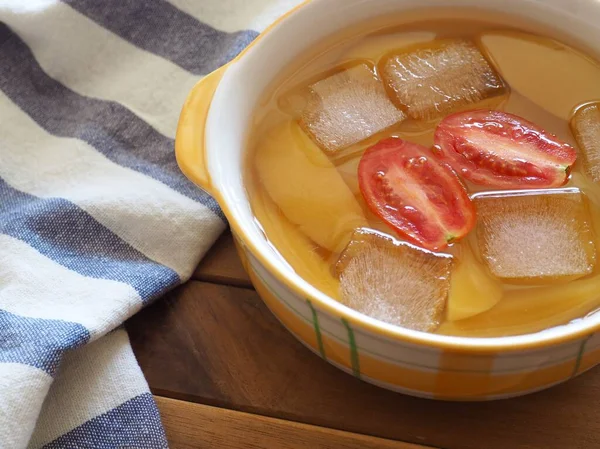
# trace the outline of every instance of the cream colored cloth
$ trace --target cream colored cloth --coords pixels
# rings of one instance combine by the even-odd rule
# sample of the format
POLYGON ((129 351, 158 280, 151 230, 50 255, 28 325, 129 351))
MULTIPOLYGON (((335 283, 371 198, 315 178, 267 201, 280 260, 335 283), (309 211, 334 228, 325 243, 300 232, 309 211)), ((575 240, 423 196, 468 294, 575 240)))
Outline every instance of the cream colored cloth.
POLYGON ((267 24, 301 0, 0 0, 0 448, 162 448, 167 446, 159 415, 121 324, 134 313, 189 278, 195 266, 227 224, 214 200, 187 181, 178 169, 173 152, 176 123, 186 95, 197 80, 238 54, 267 24))

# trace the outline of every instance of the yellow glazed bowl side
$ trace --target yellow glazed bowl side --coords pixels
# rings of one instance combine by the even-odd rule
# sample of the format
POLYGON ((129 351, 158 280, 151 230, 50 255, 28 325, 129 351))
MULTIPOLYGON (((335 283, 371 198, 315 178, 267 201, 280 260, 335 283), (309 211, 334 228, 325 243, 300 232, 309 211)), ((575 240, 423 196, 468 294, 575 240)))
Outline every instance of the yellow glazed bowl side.
POLYGON ((600 363, 600 333, 581 332, 544 343, 536 342, 518 347, 502 346, 483 348, 453 343, 435 345, 421 339, 384 329, 370 323, 365 323, 311 297, 278 272, 260 253, 235 220, 218 190, 213 188, 205 162, 204 128, 213 95, 227 66, 202 79, 191 91, 181 113, 176 139, 176 157, 182 171, 194 183, 215 196, 230 222, 240 257, 257 291, 269 308, 291 333, 322 358, 359 378, 384 387, 416 396, 448 400, 486 400, 516 396, 543 389, 567 380, 600 363))
POLYGON ((508 353, 501 351, 472 355, 450 350, 437 350, 430 348, 418 347, 388 338, 384 335, 357 328, 342 318, 333 316, 316 308, 309 299, 300 297, 271 275, 236 237, 236 246, 243 264, 260 296, 272 312, 291 333, 316 354, 341 369, 361 379, 388 389, 419 397, 457 401, 476 401, 509 398, 541 390, 568 380, 600 363, 600 337, 593 337, 556 347, 508 353), (364 344, 370 339, 376 341, 375 345, 364 344))
MULTIPOLYGON (((231 221, 239 256, 257 291, 268 307, 286 328, 308 347, 327 361, 364 380, 389 389, 421 397, 449 400, 486 400, 516 396, 546 388, 569 379, 600 362, 600 334, 538 349, 507 352, 503 349, 471 354, 449 348, 436 348, 399 340, 370 327, 364 327, 326 309, 298 292, 283 279, 279 279, 246 246, 238 224, 231 221)), ((209 175, 204 164, 203 129, 212 96, 223 73, 221 69, 199 81, 190 95, 184 108, 178 129, 176 145, 177 160, 183 172, 195 183, 216 196, 226 215, 231 217, 218 192, 211 188, 209 175)))

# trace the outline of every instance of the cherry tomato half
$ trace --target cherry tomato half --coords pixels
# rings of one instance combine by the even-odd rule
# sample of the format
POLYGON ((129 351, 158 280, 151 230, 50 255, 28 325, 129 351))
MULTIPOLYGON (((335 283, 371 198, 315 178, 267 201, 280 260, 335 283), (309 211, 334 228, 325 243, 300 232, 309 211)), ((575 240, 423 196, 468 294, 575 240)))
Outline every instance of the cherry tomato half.
POLYGON ((405 141, 398 138, 386 138, 366 150, 359 163, 358 172, 360 190, 370 209, 401 235, 416 244, 430 250, 439 250, 445 248, 449 243, 466 235, 475 224, 475 210, 465 189, 458 177, 450 168, 436 160, 431 150, 421 145, 405 141))
POLYGON ((571 168, 577 157, 576 149, 531 122, 517 116, 500 111, 476 110, 452 114, 441 121, 435 132, 434 143, 440 159, 449 164, 459 175, 476 184, 500 188, 523 189, 561 186, 567 182, 571 168))

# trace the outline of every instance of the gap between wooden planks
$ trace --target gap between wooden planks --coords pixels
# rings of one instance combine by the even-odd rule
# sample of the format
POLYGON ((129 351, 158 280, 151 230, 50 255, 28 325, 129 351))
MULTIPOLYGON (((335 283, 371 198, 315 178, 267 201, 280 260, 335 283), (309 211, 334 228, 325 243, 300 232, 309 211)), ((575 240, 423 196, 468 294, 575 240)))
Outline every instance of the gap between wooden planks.
POLYGON ((347 432, 289 421, 177 400, 163 397, 155 396, 171 449, 260 449, 264 448, 283 449, 433 449, 434 448, 347 432))
POLYGON ((196 269, 192 276, 192 280, 246 288, 253 289, 252 284, 242 265, 236 250, 231 232, 227 230, 221 236, 205 256, 196 269))
POLYGON ((227 233, 198 270, 197 277, 210 283, 192 281, 170 293, 167 297, 145 309, 128 321, 127 326, 135 353, 153 391, 158 394, 307 424, 388 439, 455 449, 583 449, 600 448, 600 424, 597 405, 600 401, 600 368, 547 391, 511 400, 483 403, 446 403, 417 399, 376 388, 338 370, 311 353, 278 323, 252 289, 232 287, 228 284, 243 285, 247 280, 233 246, 231 235, 227 233))

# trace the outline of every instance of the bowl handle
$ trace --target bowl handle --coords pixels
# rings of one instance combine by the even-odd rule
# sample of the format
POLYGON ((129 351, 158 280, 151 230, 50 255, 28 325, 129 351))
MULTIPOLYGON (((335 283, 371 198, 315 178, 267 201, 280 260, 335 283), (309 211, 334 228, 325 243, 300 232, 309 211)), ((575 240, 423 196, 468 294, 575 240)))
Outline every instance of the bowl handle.
POLYGON ((176 134, 175 145, 176 160, 181 170, 187 178, 209 193, 213 190, 205 159, 205 129, 209 108, 218 85, 228 65, 226 65, 202 78, 192 89, 187 98, 182 110, 179 120, 176 134))

